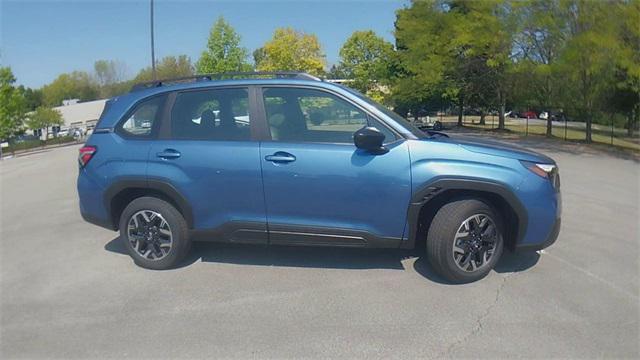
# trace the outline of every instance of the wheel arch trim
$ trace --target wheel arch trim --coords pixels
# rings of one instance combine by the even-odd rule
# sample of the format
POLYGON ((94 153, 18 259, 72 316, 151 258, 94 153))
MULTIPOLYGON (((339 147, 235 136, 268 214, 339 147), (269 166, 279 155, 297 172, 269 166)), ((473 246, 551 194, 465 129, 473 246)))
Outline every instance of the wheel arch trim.
POLYGON ((528 223, 528 217, 526 208, 510 188, 505 184, 496 181, 484 179, 455 177, 441 177, 421 185, 416 192, 412 195, 408 210, 407 218, 408 226, 408 236, 403 248, 412 248, 416 245, 421 211, 428 203, 444 192, 450 190, 471 191, 489 193, 498 196, 508 204, 513 210, 518 220, 518 227, 515 235, 514 244, 518 244, 523 239, 527 229, 528 223))
MULTIPOLYGON (((193 215, 191 207, 186 199, 173 185, 166 181, 159 179, 149 179, 141 177, 126 177, 118 180, 108 187, 104 196, 104 205, 110 217, 112 216, 112 202, 115 197, 124 191, 132 189, 139 189, 148 190, 161 194, 173 202, 184 217, 189 229, 193 229, 193 215)), ((114 219, 110 219, 112 227, 117 231, 118 224, 114 219)))

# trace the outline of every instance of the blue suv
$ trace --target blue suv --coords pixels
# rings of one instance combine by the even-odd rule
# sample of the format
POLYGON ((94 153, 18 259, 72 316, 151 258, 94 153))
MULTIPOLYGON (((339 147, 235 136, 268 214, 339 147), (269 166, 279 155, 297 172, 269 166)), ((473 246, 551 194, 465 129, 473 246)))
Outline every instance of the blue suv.
POLYGON ((398 115, 352 89, 301 73, 239 73, 214 76, 206 75, 137 85, 127 94, 109 100, 94 131, 79 154, 78 190, 81 214, 86 221, 117 231, 136 264, 153 270, 176 267, 189 251, 192 240, 261 244, 424 249, 431 266, 450 282, 463 283, 483 278, 494 266, 505 248, 541 249, 553 243, 559 234, 561 206, 559 171, 553 160, 541 154, 496 142, 474 140, 419 130, 398 115))

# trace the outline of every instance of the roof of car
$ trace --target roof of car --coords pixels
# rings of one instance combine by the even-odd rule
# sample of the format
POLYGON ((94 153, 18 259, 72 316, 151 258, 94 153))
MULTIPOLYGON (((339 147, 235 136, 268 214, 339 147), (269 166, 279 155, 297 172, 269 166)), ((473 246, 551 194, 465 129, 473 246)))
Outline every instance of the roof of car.
POLYGON ((194 89, 211 87, 234 86, 265 85, 305 85, 317 87, 334 88, 338 86, 330 82, 303 79, 289 78, 281 78, 261 79, 235 79, 213 80, 203 80, 194 82, 182 83, 176 83, 142 89, 131 92, 125 95, 142 98, 161 93, 179 90, 194 89))

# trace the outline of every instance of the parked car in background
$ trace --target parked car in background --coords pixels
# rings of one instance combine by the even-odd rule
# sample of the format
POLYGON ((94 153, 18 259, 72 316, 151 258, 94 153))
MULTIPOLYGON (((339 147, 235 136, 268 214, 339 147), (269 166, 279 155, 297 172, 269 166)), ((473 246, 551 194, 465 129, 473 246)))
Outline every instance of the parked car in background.
POLYGON ((535 119, 539 117, 538 116, 536 112, 529 110, 527 111, 525 111, 519 114, 521 118, 535 119))
POLYGON ((76 140, 78 140, 82 138, 84 134, 84 132, 82 128, 81 128, 75 127, 77 128, 73 128, 69 129, 69 135, 73 137, 76 140))
POLYGON ((546 120, 550 119, 549 118, 553 121, 563 121, 568 120, 566 116, 563 112, 551 111, 545 111, 541 113, 540 112, 539 119, 546 120))
POLYGON ((262 244, 389 248, 422 248, 434 270, 450 282, 461 283, 482 279, 496 264, 505 248, 541 249, 555 242, 560 229, 561 200, 558 167, 552 158, 521 148, 496 142, 421 131, 400 116, 355 90, 301 73, 237 73, 234 80, 213 80, 217 75, 193 77, 193 82, 156 81, 135 86, 131 92, 109 101, 91 137, 79 151, 77 187, 81 214, 85 220, 112 230, 119 230, 124 246, 137 265, 152 269, 166 269, 177 266, 189 251, 192 240, 262 244), (219 110, 219 122, 215 122, 214 110, 219 110))
POLYGON ((64 137, 70 135, 69 128, 61 128, 56 134, 57 137, 64 137))

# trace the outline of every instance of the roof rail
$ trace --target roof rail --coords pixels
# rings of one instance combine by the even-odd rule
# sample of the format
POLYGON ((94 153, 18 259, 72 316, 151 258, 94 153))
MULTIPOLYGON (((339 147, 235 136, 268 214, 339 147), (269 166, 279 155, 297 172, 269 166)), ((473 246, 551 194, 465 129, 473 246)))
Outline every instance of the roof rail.
POLYGON ((213 74, 200 74, 191 76, 176 78, 158 80, 139 83, 132 86, 131 91, 135 91, 177 83, 183 83, 203 81, 219 80, 229 78, 239 78, 262 77, 285 78, 299 79, 304 80, 321 81, 323 80, 319 78, 304 72, 286 71, 281 71, 277 72, 232 72, 213 74))

